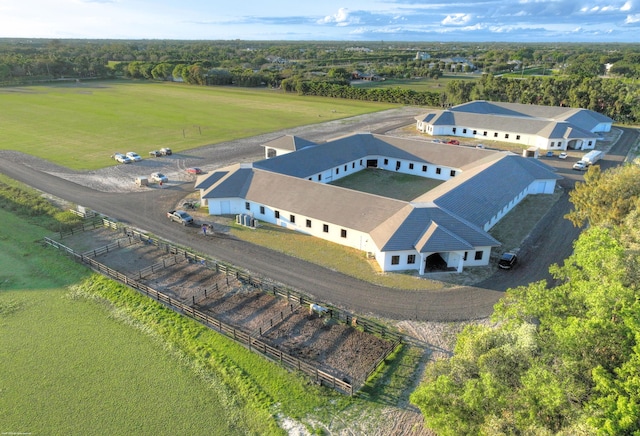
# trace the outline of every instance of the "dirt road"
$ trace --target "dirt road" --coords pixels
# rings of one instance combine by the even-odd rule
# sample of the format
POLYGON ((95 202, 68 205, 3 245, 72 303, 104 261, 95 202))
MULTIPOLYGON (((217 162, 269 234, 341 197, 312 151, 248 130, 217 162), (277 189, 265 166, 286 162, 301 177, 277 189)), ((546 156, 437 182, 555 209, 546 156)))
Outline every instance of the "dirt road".
MULTIPOLYGON (((545 219, 545 227, 532 235, 526 246, 521 266, 511 274, 500 272, 477 287, 449 287, 434 291, 409 291, 386 288, 370 284, 308 262, 281 254, 265 248, 230 238, 204 238, 184 232, 183 228, 166 221, 166 212, 182 198, 193 191, 193 183, 186 177, 173 181, 163 189, 148 189, 138 192, 131 189, 112 189, 111 177, 121 181, 125 173, 130 184, 136 171, 140 171, 138 164, 117 166, 91 173, 77 173, 20 153, 0 151, 0 172, 49 194, 92 209, 132 226, 151 232, 175 243, 191 247, 216 259, 239 266, 258 276, 266 277, 311 296, 318 300, 361 314, 399 320, 450 321, 484 318, 492 312, 493 306, 508 288, 542 279, 548 279, 548 265, 565 259, 579 231, 562 218, 569 206, 566 194, 545 219)), ((299 135, 318 142, 353 132, 372 131, 371 126, 379 133, 400 126, 414 123, 413 117, 424 110, 417 108, 403 109, 300 128, 227 143, 203 147, 167 158, 145 159, 146 169, 167 171, 192 166, 216 168, 234 162, 252 161, 262 157, 263 150, 259 145, 284 134, 299 135)), ((568 188, 573 179, 566 179, 568 188)))

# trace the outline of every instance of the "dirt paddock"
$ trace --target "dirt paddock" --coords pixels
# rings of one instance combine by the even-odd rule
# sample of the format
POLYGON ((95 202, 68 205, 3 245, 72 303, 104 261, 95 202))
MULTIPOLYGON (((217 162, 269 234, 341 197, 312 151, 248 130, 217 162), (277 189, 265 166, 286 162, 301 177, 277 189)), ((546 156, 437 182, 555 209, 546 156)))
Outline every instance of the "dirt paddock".
POLYGON ((120 240, 124 246, 95 257, 97 261, 223 322, 249 334, 290 355, 315 365, 320 369, 348 383, 362 379, 393 344, 388 341, 332 319, 329 314, 311 311, 309 305, 301 305, 245 285, 233 276, 218 272, 204 264, 190 261, 183 256, 173 254, 164 248, 142 242, 123 233, 105 228, 100 228, 90 231, 77 233, 59 241, 78 252, 86 253, 120 240))

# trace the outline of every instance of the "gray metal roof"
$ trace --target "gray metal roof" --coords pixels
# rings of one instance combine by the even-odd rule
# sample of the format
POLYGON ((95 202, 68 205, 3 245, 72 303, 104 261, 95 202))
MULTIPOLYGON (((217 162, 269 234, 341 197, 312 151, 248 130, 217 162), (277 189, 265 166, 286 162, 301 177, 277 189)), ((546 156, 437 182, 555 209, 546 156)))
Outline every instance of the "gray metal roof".
POLYGON ((613 123, 612 119, 593 111, 582 109, 533 105, 479 101, 474 101, 442 110, 432 111, 416 119, 437 126, 461 126, 483 130, 517 132, 524 134, 536 134, 550 139, 559 138, 589 138, 594 137, 593 131, 600 123, 613 123))
POLYGON ((535 180, 554 180, 561 178, 542 162, 509 153, 432 143, 423 141, 367 134, 359 134, 248 165, 235 165, 221 169, 206 176, 209 181, 197 179, 204 198, 243 198, 247 201, 302 215, 329 224, 361 231, 370 235, 378 248, 387 251, 418 249, 422 252, 465 250, 475 246, 496 246, 500 243, 482 230, 482 226, 535 180), (392 199, 307 180, 308 168, 315 168, 316 173, 339 164, 373 155, 394 158, 403 158, 431 163, 447 161, 462 169, 458 175, 410 202, 392 199), (295 176, 297 166, 306 168, 303 177, 295 176), (287 170, 293 174, 275 172, 280 169, 287 170))
POLYGON ((362 159, 382 157, 435 165, 440 165, 458 169, 474 162, 492 151, 456 146, 428 141, 369 134, 355 134, 350 136, 342 138, 314 147, 308 147, 297 152, 255 162, 254 167, 291 176, 303 178, 362 159))
POLYGON ((268 147, 285 150, 296 151, 300 150, 304 148, 309 147, 316 146, 317 144, 313 142, 294 135, 286 135, 278 138, 261 145, 264 147, 268 147))

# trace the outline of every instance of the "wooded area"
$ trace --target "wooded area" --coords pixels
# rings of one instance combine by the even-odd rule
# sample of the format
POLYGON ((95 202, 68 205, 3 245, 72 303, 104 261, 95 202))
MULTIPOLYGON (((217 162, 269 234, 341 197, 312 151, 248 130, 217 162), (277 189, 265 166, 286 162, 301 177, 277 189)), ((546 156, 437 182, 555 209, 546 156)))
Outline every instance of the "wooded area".
POLYGON ((596 165, 587 172, 585 179, 570 196, 576 210, 568 216, 577 226, 589 222, 589 227, 576 242, 574 254, 561 266, 553 265, 551 271, 559 285, 549 288, 543 281, 509 291, 495 308, 492 326, 470 326, 458 338, 453 357, 427 366, 425 383, 412 394, 412 401, 422 410, 427 426, 441 435, 482 434, 638 434, 640 427, 640 303, 639 295, 640 254, 640 165, 630 164, 603 172, 596 165))

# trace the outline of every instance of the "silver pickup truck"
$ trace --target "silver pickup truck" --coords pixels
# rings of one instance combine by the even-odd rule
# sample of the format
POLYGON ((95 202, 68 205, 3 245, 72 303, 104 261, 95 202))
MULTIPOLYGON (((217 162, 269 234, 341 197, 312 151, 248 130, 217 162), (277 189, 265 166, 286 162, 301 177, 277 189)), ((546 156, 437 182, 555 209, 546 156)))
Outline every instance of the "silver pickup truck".
POLYGON ((185 226, 194 224, 193 216, 192 218, 188 213, 183 210, 175 210, 167 212, 167 217, 171 220, 180 223, 185 226))

